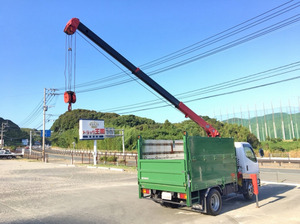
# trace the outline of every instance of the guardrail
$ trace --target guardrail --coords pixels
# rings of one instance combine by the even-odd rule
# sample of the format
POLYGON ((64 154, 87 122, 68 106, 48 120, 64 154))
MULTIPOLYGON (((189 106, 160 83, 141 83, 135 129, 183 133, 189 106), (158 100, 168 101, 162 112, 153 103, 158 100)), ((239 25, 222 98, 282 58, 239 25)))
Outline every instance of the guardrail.
POLYGON ((300 158, 292 158, 286 157, 288 158, 276 157, 261 157, 257 158, 259 163, 262 165, 265 163, 272 164, 272 163, 274 164, 278 164, 280 166, 287 164, 293 164, 297 165, 297 164, 299 165, 298 167, 300 168, 300 158))
MULTIPOLYGON (((137 153, 127 152, 123 153, 119 152, 111 152, 107 151, 105 152, 101 151, 97 151, 97 161, 104 163, 113 162, 111 163, 117 164, 121 164, 128 165, 128 161, 131 166, 137 166, 137 153), (117 160, 111 161, 112 157, 117 160)), ((83 150, 57 149, 53 149, 50 148, 46 149, 46 158, 51 162, 52 158, 51 159, 51 154, 64 155, 68 156, 68 157, 72 162, 76 160, 77 163, 87 163, 91 164, 93 162, 93 158, 94 152, 91 150, 83 150)), ((271 153, 269 157, 257 157, 259 163, 262 165, 265 163, 271 164, 272 163, 277 164, 280 166, 284 164, 299 164, 300 169, 300 158, 282 157, 272 157, 271 153)), ((26 151, 25 153, 24 158, 40 159, 41 157, 41 150, 42 149, 38 148, 34 150, 39 152, 34 153, 33 151, 31 156, 26 151)))

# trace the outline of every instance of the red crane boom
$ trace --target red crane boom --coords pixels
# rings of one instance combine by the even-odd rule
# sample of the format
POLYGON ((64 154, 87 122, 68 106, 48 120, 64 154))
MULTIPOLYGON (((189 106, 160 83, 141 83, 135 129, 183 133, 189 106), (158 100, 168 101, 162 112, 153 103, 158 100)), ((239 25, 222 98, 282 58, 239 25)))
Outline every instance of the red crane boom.
POLYGON ((64 30, 65 34, 71 35, 75 33, 77 29, 78 30, 114 58, 128 69, 137 77, 171 103, 187 117, 188 117, 195 122, 204 129, 209 137, 218 137, 220 136, 219 132, 208 123, 202 118, 194 112, 182 102, 181 102, 172 95, 152 79, 141 70, 130 62, 118 52, 109 45, 88 28, 80 22, 78 18, 72 18, 67 24, 64 30))

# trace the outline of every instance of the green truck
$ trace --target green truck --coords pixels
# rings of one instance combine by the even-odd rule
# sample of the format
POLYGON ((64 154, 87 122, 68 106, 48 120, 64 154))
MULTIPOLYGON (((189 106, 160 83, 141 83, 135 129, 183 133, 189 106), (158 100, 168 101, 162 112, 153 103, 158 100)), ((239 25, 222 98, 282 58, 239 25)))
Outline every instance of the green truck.
POLYGON ((242 193, 247 200, 253 198, 253 187, 252 180, 248 177, 254 173, 258 174, 258 164, 252 148, 250 144, 245 142, 234 142, 232 138, 212 138, 196 136, 189 136, 185 134, 182 140, 145 140, 139 137, 138 144, 138 175, 139 197, 151 199, 166 206, 177 207, 188 206, 195 210, 212 215, 216 215, 220 213, 222 208, 222 196, 232 193, 242 193))
MULTIPOLYGON (((184 135, 183 141, 153 140, 147 140, 139 139, 138 168, 139 198, 150 198, 165 205, 176 206, 188 206, 213 215, 217 215, 221 210, 222 204, 221 195, 225 195, 234 192, 243 194, 249 200, 253 194, 253 185, 249 178, 250 174, 258 174, 258 164, 254 153, 249 143, 238 142, 234 143, 232 139, 220 138, 220 133, 213 127, 186 105, 171 94, 140 69, 134 65, 87 27, 77 18, 72 18, 66 25, 64 31, 67 35, 73 35, 77 30, 79 31, 130 71, 134 75, 185 115, 204 129, 207 134, 208 138, 198 137, 191 137, 184 135)), ((69 110, 75 101, 70 99, 67 91, 65 95, 68 99, 64 101, 69 103, 69 110)), ((71 95, 75 97, 75 93, 71 91, 71 95)), ((178 82, 179 87, 184 82, 178 82)))

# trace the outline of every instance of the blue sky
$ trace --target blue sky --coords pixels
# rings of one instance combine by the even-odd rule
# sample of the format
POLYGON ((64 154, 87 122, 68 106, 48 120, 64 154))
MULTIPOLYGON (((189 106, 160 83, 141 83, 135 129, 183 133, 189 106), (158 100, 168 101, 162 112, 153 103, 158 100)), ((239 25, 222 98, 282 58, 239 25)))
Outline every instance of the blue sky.
MULTIPOLYGON (((218 1, 152 1, 88 1, 58 1, 16 0, 6 1, 0 0, 1 33, 0 38, 0 94, 1 98, 0 117, 11 120, 22 127, 39 128, 42 123, 42 110, 34 111, 43 98, 44 88, 61 88, 57 93, 63 94, 65 83, 64 73, 65 67, 65 44, 66 36, 63 32, 65 25, 71 18, 76 17, 83 23, 133 63, 143 69, 144 64, 192 45, 213 36, 281 5, 276 11, 286 8, 286 12, 279 14, 268 20, 232 36, 218 41, 184 56, 152 68, 144 69, 145 73, 151 74, 156 70, 220 48, 241 38, 285 21, 292 21, 300 11, 298 1, 252 1, 240 0, 218 1)), ((294 110, 299 110, 299 89, 300 79, 282 82, 282 80, 299 77, 299 66, 292 69, 287 73, 253 82, 247 81, 242 85, 243 77, 247 76, 255 78, 254 74, 300 61, 299 47, 300 21, 293 21, 291 24, 233 47, 217 52, 184 65, 152 76, 152 78, 171 93, 176 95, 237 79, 242 81, 235 86, 195 95, 187 98, 178 95, 179 100, 186 102, 188 106, 198 114, 213 117, 248 110, 262 110, 264 104, 269 111, 272 102, 274 107, 278 108, 281 102, 285 108, 290 103, 294 110), (246 91, 214 97, 210 96, 266 84, 279 81, 277 85, 271 85, 246 91), (206 99, 198 98, 210 97, 206 99)), ((163 122, 167 119, 172 122, 181 122, 185 117, 178 111, 170 106, 150 110, 136 111, 146 108, 125 109, 122 107, 148 101, 153 107, 167 105, 154 103, 159 99, 135 81, 126 84, 113 86, 117 82, 130 79, 129 74, 121 74, 121 78, 115 78, 107 82, 102 79, 123 72, 77 34, 76 39, 76 82, 77 102, 73 105, 73 109, 85 109, 123 114, 134 114, 138 116, 150 118, 158 122, 163 122), (95 87, 97 91, 86 91, 95 87), (106 85, 113 87, 102 88, 106 85), (82 84, 88 84, 82 88, 82 84)), ((46 128, 50 128, 55 118, 67 110, 67 105, 63 101, 63 95, 53 97, 47 115, 52 115, 46 128)))

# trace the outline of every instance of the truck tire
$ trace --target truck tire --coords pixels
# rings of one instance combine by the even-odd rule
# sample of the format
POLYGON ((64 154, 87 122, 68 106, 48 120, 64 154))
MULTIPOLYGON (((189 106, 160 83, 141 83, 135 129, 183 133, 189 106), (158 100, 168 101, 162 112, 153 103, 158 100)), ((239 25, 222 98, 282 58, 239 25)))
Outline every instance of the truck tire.
POLYGON ((212 189, 209 193, 207 197, 206 202, 207 214, 215 216, 219 214, 222 208, 222 199, 220 194, 218 190, 214 189, 212 189))
POLYGON ((245 187, 243 195, 245 199, 250 200, 253 198, 254 192, 253 185, 251 180, 248 180, 247 182, 246 180, 245 187))

